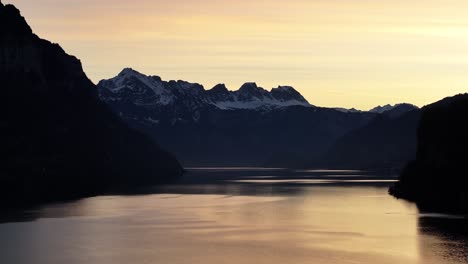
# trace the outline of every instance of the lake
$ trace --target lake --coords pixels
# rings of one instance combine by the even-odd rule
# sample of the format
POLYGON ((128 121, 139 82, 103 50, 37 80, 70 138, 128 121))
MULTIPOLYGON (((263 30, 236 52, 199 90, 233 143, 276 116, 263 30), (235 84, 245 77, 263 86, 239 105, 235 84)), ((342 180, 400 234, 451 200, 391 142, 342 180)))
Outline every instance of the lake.
POLYGON ((420 212, 414 204, 393 198, 387 194, 388 187, 396 180, 391 172, 381 175, 363 171, 295 170, 251 168, 191 168, 180 183, 137 190, 131 193, 93 197, 71 202, 51 204, 35 209, 2 216, 0 227, 0 263, 31 263, 38 264, 65 263, 69 264, 80 263, 195 263, 206 264, 253 263, 258 264, 269 263, 392 263, 468 263, 467 221, 463 216, 459 216, 420 212))

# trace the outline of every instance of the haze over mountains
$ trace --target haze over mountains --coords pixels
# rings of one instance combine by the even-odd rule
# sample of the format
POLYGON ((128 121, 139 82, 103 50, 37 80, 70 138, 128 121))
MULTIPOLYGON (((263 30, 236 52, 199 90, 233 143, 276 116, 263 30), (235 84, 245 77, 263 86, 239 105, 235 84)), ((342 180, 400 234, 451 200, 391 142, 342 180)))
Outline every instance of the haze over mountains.
MULTIPOLYGON (((331 162, 324 163, 325 156, 332 152, 339 139, 371 123, 377 117, 386 119, 383 123, 391 122, 412 111, 417 111, 418 107, 408 104, 389 105, 366 111, 325 108, 317 107, 311 104, 298 92, 290 86, 281 86, 268 91, 252 83, 246 83, 236 91, 229 91, 222 83, 206 91, 202 85, 183 81, 164 81, 159 77, 145 75, 127 67, 114 78, 100 81, 98 85, 100 99, 106 103, 130 125, 155 138, 161 145, 175 153, 186 166, 278 166, 283 167, 340 166, 331 162)), ((400 165, 411 154, 403 157, 394 157, 397 153, 383 157, 377 153, 372 153, 370 163, 348 164, 353 167, 367 166, 378 163, 400 165)), ((387 135, 390 131, 382 130, 379 140, 384 141, 387 136, 399 136, 415 133, 416 119, 414 126, 410 126, 407 133, 399 133, 397 125, 392 131, 397 135, 387 135)), ((405 145, 409 140, 405 137, 400 145, 405 145)), ((359 138, 364 141, 368 138, 359 138)))

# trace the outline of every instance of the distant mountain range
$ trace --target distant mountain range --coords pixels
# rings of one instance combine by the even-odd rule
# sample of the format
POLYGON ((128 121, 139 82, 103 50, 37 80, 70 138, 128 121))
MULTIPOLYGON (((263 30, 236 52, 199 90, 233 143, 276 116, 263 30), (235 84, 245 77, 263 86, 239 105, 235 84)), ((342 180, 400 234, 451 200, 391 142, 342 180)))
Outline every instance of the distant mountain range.
POLYGON ((380 114, 387 113, 388 116, 397 117, 405 113, 413 110, 418 109, 418 107, 414 105, 406 103, 400 103, 402 104, 398 104, 392 105, 388 104, 383 106, 378 106, 371 109, 367 111, 364 111, 353 108, 349 109, 345 108, 333 108, 336 110, 343 112, 367 112, 376 113, 380 114))
POLYGON ((160 77, 156 76, 147 76, 136 71, 130 68, 126 68, 120 72, 117 76, 111 79, 100 81, 98 85, 102 99, 107 102, 119 101, 123 101, 145 108, 155 108, 170 107, 174 109, 182 109, 190 111, 203 107, 213 107, 224 110, 241 109, 248 109, 265 110, 291 106, 299 106, 312 107, 303 96, 293 88, 288 86, 280 86, 269 91, 257 86, 255 83, 246 83, 236 91, 229 91, 224 84, 218 84, 209 90, 205 90, 202 85, 195 83, 191 83, 184 81, 162 81, 160 77))
MULTIPOLYGON (((140 130, 155 138, 162 146, 174 152, 186 166, 269 166, 292 167, 326 166, 334 167, 340 165, 322 162, 325 156, 330 154, 339 140, 349 134, 371 124, 376 117, 384 116, 389 122, 419 108, 409 104, 401 104, 374 108, 370 111, 365 111, 318 107, 311 104, 298 92, 290 86, 281 86, 268 91, 252 83, 246 83, 236 91, 229 91, 222 83, 206 91, 202 85, 183 81, 164 81, 159 77, 145 75, 127 67, 114 78, 100 81, 98 85, 99 97, 106 103, 131 126, 140 130)), ((376 164, 389 157, 381 157, 378 153, 370 158, 370 163, 376 164), (379 159, 379 162, 372 162, 372 159, 379 159)), ((392 164, 393 160, 406 160, 409 155, 399 158, 395 157, 385 164, 392 164)), ((382 141, 390 130, 382 130, 382 141)), ((351 166, 366 166, 369 164, 357 163, 351 166)))
POLYGON ((416 154, 416 137, 421 111, 416 109, 402 113, 398 108, 394 108, 376 116, 371 122, 359 128, 348 133, 335 142, 324 154, 316 159, 314 167, 353 168, 379 169, 386 168, 400 168, 407 162, 415 158, 416 154))
POLYGON ((54 200, 69 199, 98 194, 117 188, 152 184, 172 180, 182 174, 182 168, 177 160, 170 154, 162 150, 151 140, 140 132, 130 128, 99 100, 96 87, 86 76, 78 59, 65 53, 59 45, 42 39, 35 35, 17 9, 11 5, 0 4, 0 81, 1 99, 0 110, 2 114, 0 121, 0 207, 12 207, 28 205, 54 200))
POLYGON ((410 104, 405 103, 401 103, 401 104, 392 105, 378 106, 368 111, 375 113, 383 114, 391 118, 397 118, 409 112, 419 109, 417 106, 410 104))

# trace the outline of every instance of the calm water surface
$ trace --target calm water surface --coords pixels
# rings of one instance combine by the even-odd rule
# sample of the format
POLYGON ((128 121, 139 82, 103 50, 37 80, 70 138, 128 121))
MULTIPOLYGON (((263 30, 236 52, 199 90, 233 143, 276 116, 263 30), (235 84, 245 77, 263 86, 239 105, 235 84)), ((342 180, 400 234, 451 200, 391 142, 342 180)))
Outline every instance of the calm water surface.
POLYGON ((128 195, 113 195, 90 198, 73 202, 48 205, 41 208, 3 217, 0 226, 0 263, 88 263, 201 263, 205 264, 234 263, 373 263, 468 263, 468 243, 465 235, 468 225, 464 217, 426 213, 420 213, 414 205, 387 195, 387 188, 394 179, 390 176, 378 176, 358 171, 291 171, 276 169, 235 168, 215 169, 206 168, 202 169, 191 169, 181 184, 156 187, 128 195))

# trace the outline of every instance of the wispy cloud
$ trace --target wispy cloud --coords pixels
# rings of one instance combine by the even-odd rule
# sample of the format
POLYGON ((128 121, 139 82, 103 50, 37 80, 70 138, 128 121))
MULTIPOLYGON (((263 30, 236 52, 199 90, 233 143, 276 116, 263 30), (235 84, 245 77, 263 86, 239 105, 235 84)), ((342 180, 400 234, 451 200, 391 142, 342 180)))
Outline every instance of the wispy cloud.
POLYGON ((133 1, 115 0, 9 0, 20 8, 38 34, 61 44, 69 52, 81 58, 88 74, 94 81, 110 77, 126 66, 135 67, 149 74, 157 74, 167 79, 185 79, 211 86, 218 82, 224 82, 234 89, 245 81, 255 81, 267 88, 282 84, 295 85, 313 104, 365 108, 380 104, 406 101, 422 105, 434 101, 451 93, 464 92, 468 86, 468 3, 464 0, 429 0, 423 1, 383 0, 379 1, 363 0, 273 0, 267 1, 193 0, 137 0, 133 1))

